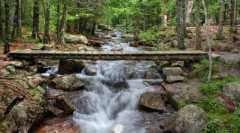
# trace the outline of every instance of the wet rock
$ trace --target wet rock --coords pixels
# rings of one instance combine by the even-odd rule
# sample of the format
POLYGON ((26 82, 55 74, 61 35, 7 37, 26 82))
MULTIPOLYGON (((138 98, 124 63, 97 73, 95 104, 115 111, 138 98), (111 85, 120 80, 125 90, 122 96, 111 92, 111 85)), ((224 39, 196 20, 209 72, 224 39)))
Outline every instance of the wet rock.
POLYGON ((179 67, 164 67, 166 68, 162 68, 164 69, 162 70, 164 75, 167 76, 180 75, 183 73, 182 69, 179 67))
POLYGON ((80 127, 77 125, 71 120, 66 118, 55 118, 50 120, 44 121, 44 123, 34 132, 37 133, 80 133, 80 127))
POLYGON ((61 74, 69 74, 76 73, 80 73, 84 67, 85 66, 83 62, 79 60, 60 60, 59 64, 59 68, 58 73, 61 74))
POLYGON ((181 82, 185 80, 186 79, 182 76, 167 76, 166 78, 166 82, 170 83, 181 82))
POLYGON ((89 41, 89 45, 96 47, 99 47, 103 45, 104 43, 105 42, 100 40, 94 39, 90 39, 89 41))
POLYGON ((62 76, 56 77, 56 78, 52 80, 51 85, 52 86, 57 89, 68 91, 73 91, 82 89, 84 87, 85 83, 75 75, 73 74, 71 75, 62 76))
POLYGON ((161 112, 165 112, 167 109, 167 103, 169 100, 169 96, 166 92, 162 91, 164 92, 147 92, 141 95, 139 105, 146 108, 153 110, 159 111, 161 112))
POLYGON ((184 63, 185 65, 184 61, 177 61, 171 64, 173 65, 170 66, 175 67, 184 67, 184 63))
POLYGON ((92 65, 86 65, 84 69, 83 68, 83 72, 87 75, 92 76, 96 75, 97 71, 97 70, 96 66, 92 65))
POLYGON ((179 133, 201 133, 203 129, 207 126, 207 113, 204 112, 204 110, 197 106, 193 105, 188 105, 186 106, 177 112, 176 120, 174 126, 175 131, 179 133))
POLYGON ((88 44, 88 40, 87 37, 83 36, 84 35, 79 35, 65 34, 65 36, 64 37, 66 42, 69 43, 77 43, 75 44, 79 43, 88 44))
POLYGON ((232 100, 240 102, 240 83, 236 82, 232 82, 234 83, 229 83, 225 85, 224 84, 223 91, 223 95, 228 97, 232 100))
POLYGON ((58 96, 56 99, 56 101, 55 106, 64 111, 64 114, 69 115, 67 114, 72 114, 75 110, 74 106, 72 104, 66 97, 62 96, 58 96))

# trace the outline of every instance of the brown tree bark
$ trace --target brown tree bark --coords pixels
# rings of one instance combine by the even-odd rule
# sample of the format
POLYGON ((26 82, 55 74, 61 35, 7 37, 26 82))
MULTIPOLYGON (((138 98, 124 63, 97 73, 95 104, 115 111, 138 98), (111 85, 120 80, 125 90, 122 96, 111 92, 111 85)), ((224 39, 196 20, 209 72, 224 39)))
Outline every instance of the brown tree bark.
POLYGON ((38 39, 36 38, 40 39, 39 32, 39 23, 40 9, 40 5, 39 0, 34 0, 33 10, 33 14, 32 23, 33 24, 32 27, 32 38, 34 39, 38 39))
POLYGON ((22 29, 21 31, 22 27, 22 18, 21 20, 22 13, 21 15, 22 9, 22 0, 15 0, 15 5, 16 3, 15 9, 14 24, 12 34, 12 39, 15 39, 17 37, 21 37, 22 35, 22 29))
POLYGON ((0 0, 0 39, 3 40, 4 40, 4 33, 5 35, 4 30, 4 8, 3 4, 4 4, 2 0, 0 0))
POLYGON ((10 16, 9 18, 10 14, 10 11, 9 0, 4 0, 5 14, 5 31, 4 46, 4 54, 7 54, 10 50, 10 25, 9 27, 10 21, 10 16))
POLYGON ((224 39, 224 34, 223 27, 224 19, 225 5, 225 1, 223 0, 219 0, 220 4, 219 17, 219 23, 218 28, 217 39, 221 40, 224 39))
POLYGON ((46 0, 46 4, 45 19, 44 31, 43 42, 45 44, 49 44, 50 42, 49 27, 50 23, 49 25, 50 21, 50 0, 46 0))
POLYGON ((231 32, 236 33, 237 31, 236 27, 237 23, 237 0, 231 0, 230 3, 230 18, 231 32))

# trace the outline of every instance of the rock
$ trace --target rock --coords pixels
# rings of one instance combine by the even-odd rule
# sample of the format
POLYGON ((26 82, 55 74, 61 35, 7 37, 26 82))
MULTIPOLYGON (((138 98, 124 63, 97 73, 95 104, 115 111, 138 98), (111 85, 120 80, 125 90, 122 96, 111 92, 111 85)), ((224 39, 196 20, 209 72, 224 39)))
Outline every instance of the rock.
POLYGON ((220 59, 220 61, 228 65, 235 65, 240 64, 240 57, 239 59, 240 55, 240 54, 236 53, 221 53, 220 56, 221 54, 220 59))
POLYGON ((45 82, 46 82, 48 81, 41 76, 42 75, 37 74, 36 75, 27 77, 29 86, 32 88, 34 88, 40 85, 45 82))
POLYGON ((7 67, 5 68, 8 72, 12 74, 16 72, 16 70, 14 66, 10 65, 7 65, 9 66, 5 66, 7 67))
POLYGON ((240 83, 236 82, 232 82, 234 83, 229 83, 225 85, 224 84, 223 91, 223 95, 228 97, 232 100, 239 102, 240 102, 240 83))
POLYGON ((201 133, 203 129, 207 126, 207 122, 208 116, 207 118, 207 113, 205 113, 203 109, 197 106, 193 105, 188 105, 186 106, 177 112, 176 120, 174 126, 175 131, 178 133, 201 133))
POLYGON ((105 42, 100 40, 94 39, 90 39, 89 41, 89 45, 93 46, 98 47, 102 46, 104 43, 105 42))
POLYGON ((23 68, 24 67, 24 63, 20 61, 12 61, 7 65, 11 65, 17 68, 23 68))
MULTIPOLYGON (((32 127, 34 123, 39 121, 39 120, 43 119, 46 110, 45 108, 47 104, 46 100, 44 97, 44 93, 37 88, 33 89, 30 90, 30 93, 25 90, 29 88, 25 88, 16 82, 14 81, 9 81, 7 80, 0 84, 0 107, 1 105, 0 112, 1 116, 5 116, 0 118, 0 125, 4 124, 4 132, 8 131, 9 133, 14 132, 18 132, 25 133, 29 132, 30 128, 32 127), (2 109, 4 110, 4 114, 2 114, 2 109)), ((0 131, 1 132, 2 132, 2 128, 1 126, 0 131)))
POLYGON ((71 120, 66 118, 54 118, 43 122, 39 128, 34 132, 36 133, 81 133, 80 131, 80 127, 75 123, 71 120))
POLYGON ((123 38, 127 41, 133 41, 134 39, 134 35, 132 34, 123 34, 122 37, 123 38))
POLYGON ((164 91, 160 92, 147 92, 141 95, 139 104, 141 107, 148 108, 148 109, 157 111, 164 112, 167 110, 167 104, 170 100, 170 95, 164 91))
POLYGON ((69 75, 57 77, 56 78, 52 80, 51 85, 52 86, 57 89, 68 91, 73 91, 82 89, 84 86, 85 85, 83 81, 80 80, 82 79, 79 79, 76 75, 72 74, 73 75, 69 75))
POLYGON ((88 40, 87 37, 83 36, 84 35, 79 35, 65 34, 65 36, 64 37, 66 42, 69 43, 75 43, 75 44, 79 43, 88 44, 88 40))
POLYGON ((68 99, 63 96, 58 96, 56 99, 56 101, 55 106, 60 109, 63 110, 65 115, 72 114, 75 110, 75 109, 73 105, 68 99))
MULTIPOLYGON (((185 64, 184 61, 177 61, 171 64, 173 65, 170 66, 174 67, 184 67, 185 64)), ((180 68, 180 69, 181 69, 182 68, 180 68)))
POLYGON ((97 69, 95 65, 86 65, 84 69, 83 68, 83 72, 87 75, 92 76, 96 75, 97 71, 97 69))
POLYGON ((185 80, 186 79, 182 76, 167 76, 166 78, 166 82, 170 83, 181 82, 185 80))
POLYGON ((79 60, 60 60, 60 62, 58 68, 58 73, 61 74, 67 74, 80 73, 84 67, 85 67, 84 62, 83 62, 79 60))
POLYGON ((166 68, 162 68, 164 69, 162 70, 164 75, 167 76, 173 76, 180 75, 184 72, 183 71, 180 67, 164 67, 166 68))

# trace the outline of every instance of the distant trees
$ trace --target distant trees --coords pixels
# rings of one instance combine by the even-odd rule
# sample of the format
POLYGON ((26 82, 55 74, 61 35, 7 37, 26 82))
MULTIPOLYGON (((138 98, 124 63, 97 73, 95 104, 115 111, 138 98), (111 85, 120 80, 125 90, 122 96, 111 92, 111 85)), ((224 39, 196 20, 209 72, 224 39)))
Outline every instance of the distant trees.
POLYGON ((16 38, 17 37, 21 37, 22 35, 22 17, 21 19, 22 15, 22 0, 15 0, 15 11, 14 20, 14 24, 12 32, 12 39, 16 38))

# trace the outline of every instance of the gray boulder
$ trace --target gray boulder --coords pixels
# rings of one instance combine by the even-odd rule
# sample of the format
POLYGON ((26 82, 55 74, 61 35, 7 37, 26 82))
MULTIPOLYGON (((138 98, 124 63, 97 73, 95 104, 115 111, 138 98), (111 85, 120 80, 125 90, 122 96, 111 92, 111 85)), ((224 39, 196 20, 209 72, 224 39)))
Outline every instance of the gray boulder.
POLYGON ((176 119, 174 126, 175 131, 178 133, 201 133, 203 129, 207 126, 207 113, 205 113, 203 109, 197 106, 193 105, 188 105, 186 106, 177 112, 176 119))
POLYGON ((185 80, 186 79, 182 76, 167 76, 166 78, 166 82, 170 83, 181 82, 185 80))
POLYGON ((66 42, 69 43, 79 43, 88 44, 88 40, 86 36, 82 35, 75 35, 69 34, 65 34, 64 37, 66 42))
POLYGON ((228 97, 232 100, 240 102, 240 83, 236 82, 232 82, 234 83, 229 83, 224 86, 223 89, 223 95, 227 96, 228 97))
POLYGON ((166 68, 162 68, 164 69, 162 70, 164 75, 169 76, 177 75, 181 75, 183 72, 183 70, 179 67, 164 67, 166 68))
POLYGON ((75 75, 73 74, 71 75, 61 76, 56 78, 52 80, 51 84, 54 88, 67 91, 73 91, 82 89, 84 87, 85 83, 75 75))

